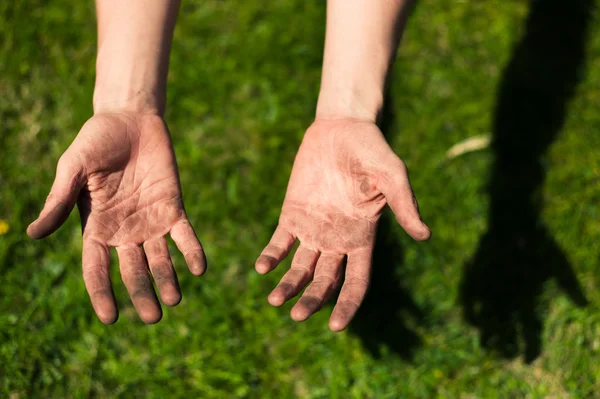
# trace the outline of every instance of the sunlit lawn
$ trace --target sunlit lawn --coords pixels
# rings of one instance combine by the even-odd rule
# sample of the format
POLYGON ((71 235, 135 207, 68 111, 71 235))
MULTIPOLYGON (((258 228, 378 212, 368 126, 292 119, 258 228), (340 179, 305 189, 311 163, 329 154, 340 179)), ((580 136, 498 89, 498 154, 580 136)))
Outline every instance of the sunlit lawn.
POLYGON ((116 325, 103 326, 94 315, 80 275, 80 229, 76 212, 59 232, 42 242, 31 242, 23 231, 39 209, 52 182, 56 161, 91 113, 95 52, 94 2, 19 0, 0 4, 0 397, 22 398, 39 397, 357 397, 482 397, 600 397, 600 260, 600 153, 600 14, 589 7, 592 1, 451 1, 419 2, 413 13, 394 69, 383 127, 392 146, 407 163, 423 216, 435 234, 429 243, 413 243, 386 213, 380 229, 370 298, 348 331, 336 335, 326 328, 331 305, 305 323, 295 324, 289 317, 290 304, 275 310, 265 299, 289 262, 267 277, 256 275, 252 264, 275 227, 296 149, 313 116, 318 91, 326 2, 295 0, 263 2, 183 1, 172 53, 167 116, 176 149, 188 214, 207 250, 210 271, 198 279, 187 273, 182 257, 172 247, 184 298, 178 308, 165 308, 163 320, 153 327, 141 324, 113 267, 121 316, 116 325), (445 154, 453 145, 479 135, 492 140, 483 148, 450 158, 445 154))

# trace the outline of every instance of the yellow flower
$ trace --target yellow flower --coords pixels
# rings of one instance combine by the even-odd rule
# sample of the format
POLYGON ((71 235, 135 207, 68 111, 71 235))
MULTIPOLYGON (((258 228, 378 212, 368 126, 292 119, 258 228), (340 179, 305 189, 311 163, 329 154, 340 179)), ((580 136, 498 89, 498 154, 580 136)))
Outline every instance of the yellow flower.
POLYGON ((7 221, 0 219, 0 235, 2 235, 6 234, 9 230, 9 225, 7 221))

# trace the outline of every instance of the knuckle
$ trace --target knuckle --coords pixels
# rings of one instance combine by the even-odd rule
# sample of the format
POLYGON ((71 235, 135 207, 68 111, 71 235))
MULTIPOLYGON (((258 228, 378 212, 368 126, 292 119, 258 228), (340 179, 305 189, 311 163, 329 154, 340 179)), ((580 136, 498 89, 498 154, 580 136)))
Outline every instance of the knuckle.
POLYGON ((184 252, 188 253, 191 252, 196 251, 200 251, 202 248, 198 240, 194 237, 186 240, 181 244, 181 247, 184 248, 184 252))
POLYGON ((136 249, 138 248, 129 248, 131 249, 126 249, 122 254, 124 259, 123 260, 129 265, 136 265, 142 261, 142 257, 140 253, 141 252, 136 249))
POLYGON ((287 253, 287 250, 284 246, 277 243, 269 243, 269 245, 265 248, 264 253, 265 254, 273 257, 277 257, 282 255, 283 254, 287 253))
POLYGON ((144 242, 143 246, 145 251, 147 255, 149 255, 153 257, 158 257, 162 255, 164 255, 164 249, 168 250, 169 249, 164 248, 163 244, 160 239, 152 239, 154 240, 149 240, 145 242, 144 242))
POLYGON ((339 300, 337 304, 344 313, 350 313, 354 310, 360 307, 362 300, 363 299, 359 297, 349 296, 339 300))
POLYGON ((277 258, 274 257, 269 255, 263 254, 261 254, 257 260, 256 263, 258 265, 264 265, 270 267, 277 262, 277 258))
POLYGON ((82 273, 84 281, 91 287, 106 286, 110 284, 110 278, 108 270, 102 267, 92 266, 84 268, 82 273))
POLYGON ((148 273, 145 271, 132 270, 134 271, 130 271, 124 275, 125 284, 135 289, 141 289, 146 290, 151 287, 150 279, 148 273))
POLYGON ((408 172, 408 168, 406 164, 402 159, 398 158, 397 161, 397 166, 398 170, 405 174, 409 173, 408 172))
POLYGON ((313 274, 313 271, 307 265, 300 263, 293 263, 291 267, 290 271, 294 271, 302 276, 309 276, 313 274))
POLYGON ((282 280, 277 286, 275 290, 279 291, 286 296, 290 294, 295 288, 296 285, 291 282, 285 281, 282 280))
POLYGON ((307 295, 305 294, 300 298, 299 303, 311 310, 316 309, 322 306, 324 302, 324 298, 320 296, 314 295, 307 295))
POLYGON ((316 277, 313 283, 314 284, 321 285, 328 288, 333 287, 337 285, 339 281, 339 279, 333 276, 325 275, 321 275, 317 277, 316 277))
POLYGON ((370 283, 368 279, 361 277, 350 277, 345 280, 344 285, 350 287, 357 287, 367 289, 370 283))
POLYGON ((113 294, 112 290, 104 288, 105 289, 98 289, 91 292, 90 293, 90 297, 94 299, 112 299, 113 295, 113 294))
POLYGON ((193 265, 202 264, 206 263, 205 259, 200 252, 195 250, 193 250, 189 251, 183 252, 184 257, 188 265, 193 265))
POLYGON ((150 267, 170 267, 172 264, 170 256, 162 254, 158 255, 154 255, 149 259, 150 267))
POLYGON ((77 181, 81 178, 80 173, 78 173, 80 169, 77 165, 77 161, 71 156, 68 151, 63 153, 59 159, 57 163, 57 173, 61 173, 70 175, 73 179, 77 181))
POLYGON ((62 154, 58 160, 57 165, 57 170, 69 169, 72 162, 71 163, 71 158, 67 151, 66 152, 62 154))
POLYGON ((152 272, 152 274, 154 278, 157 282, 169 282, 173 280, 174 278, 174 274, 172 268, 168 265, 165 264, 153 267, 152 272))
POLYGON ((139 284, 135 284, 131 294, 131 298, 134 299, 143 297, 152 299, 154 295, 152 285, 147 283, 148 282, 144 282, 139 284))

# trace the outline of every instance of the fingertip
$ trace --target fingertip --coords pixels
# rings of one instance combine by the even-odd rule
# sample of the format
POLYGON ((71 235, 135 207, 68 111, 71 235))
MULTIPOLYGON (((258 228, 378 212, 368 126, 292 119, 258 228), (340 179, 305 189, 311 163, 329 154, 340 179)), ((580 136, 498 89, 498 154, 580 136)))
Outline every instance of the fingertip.
POLYGON ((329 327, 332 332, 340 332, 344 330, 347 327, 348 323, 346 323, 336 318, 332 317, 329 322, 329 327))
POLYGON ((118 319, 118 312, 115 310, 97 310, 96 314, 98 318, 103 324, 107 325, 111 325, 115 323, 118 319))
POLYGON ((29 238, 34 239, 38 239, 37 235, 35 231, 35 224, 37 220, 29 224, 29 225, 26 230, 26 234, 27 234, 29 238))
POLYGON ((167 306, 172 307, 176 306, 181 302, 182 298, 182 296, 180 292, 174 291, 175 292, 170 292, 165 294, 161 294, 161 299, 163 303, 167 306))
POLYGON ((193 275, 196 277, 199 277, 203 275, 206 271, 206 268, 193 268, 190 270, 192 274, 193 275))
POLYGON ((28 225, 26 232, 27 236, 32 239, 37 240, 44 238, 50 234, 50 232, 46 233, 43 228, 40 228, 40 217, 28 225))
POLYGON ((426 241, 430 239, 431 235, 431 231, 426 224, 423 223, 418 216, 410 215, 411 216, 401 215, 397 217, 397 222, 414 240, 419 241, 426 241))
POLYGON ((263 255, 261 255, 257 260, 255 264, 255 269, 259 274, 264 275, 268 273, 273 269, 270 264, 269 260, 263 255))
POLYGON ((297 322, 302 322, 307 320, 310 316, 310 312, 306 307, 301 304, 297 303, 290 311, 290 315, 293 320, 297 322))
POLYGON ((293 307, 290 312, 292 319, 299 322, 304 321, 320 310, 324 301, 324 298, 320 298, 305 294, 300 299, 293 307))
POLYGON ((99 319, 102 323, 106 325, 110 325, 115 324, 118 319, 117 317, 111 318, 100 318, 99 316, 99 319))
POLYGON ((161 301, 167 306, 176 306, 181 300, 181 293, 176 273, 173 267, 169 252, 167 243, 164 237, 151 239, 146 241, 143 246, 150 271, 154 279, 161 301))
POLYGON ((428 226, 423 223, 422 225, 422 229, 417 234, 414 238, 418 241, 428 241, 431 237, 432 233, 428 226))
POLYGON ((198 277, 203 275, 207 271, 206 257, 201 254, 195 254, 186 256, 186 261, 188 265, 190 271, 193 275, 198 277))
POLYGON ((28 235, 34 239, 41 239, 47 237, 59 228, 67 220, 74 205, 70 205, 65 202, 58 202, 53 208, 46 204, 39 217, 33 222, 29 226, 27 230, 28 231, 28 235))
MULTIPOLYGON (((356 313, 359 307, 360 302, 362 302, 362 298, 357 298, 353 300, 339 300, 333 311, 329 321, 329 328, 335 332, 339 332, 345 329, 350 324, 356 313)), ((348 287, 345 285, 340 296, 341 297, 345 296, 344 291, 348 287)))
POLYGON ((257 265, 259 264, 255 265, 255 271, 260 274, 263 275, 264 275, 268 274, 270 270, 266 267, 263 265, 257 265))
POLYGON ((274 290, 268 297, 267 299, 270 305, 278 307, 282 305, 285 301, 285 299, 284 295, 277 290, 274 290))
POLYGON ((189 220, 185 218, 174 225, 170 232, 171 236, 181 253, 183 254, 189 269, 192 274, 196 276, 201 276, 206 272, 207 266, 206 256, 202 247, 189 220))
POLYGON ((140 319, 144 322, 144 323, 149 325, 158 323, 162 318, 162 312, 159 307, 158 309, 154 310, 150 310, 140 311, 139 314, 140 319))
POLYGON ((260 274, 263 275, 267 274, 270 270, 268 266, 259 258, 256 262, 255 265, 255 271, 260 274))
POLYGON ((255 268, 257 272, 264 275, 270 272, 276 268, 279 264, 280 260, 275 257, 268 255, 261 254, 257 260, 255 264, 255 268))

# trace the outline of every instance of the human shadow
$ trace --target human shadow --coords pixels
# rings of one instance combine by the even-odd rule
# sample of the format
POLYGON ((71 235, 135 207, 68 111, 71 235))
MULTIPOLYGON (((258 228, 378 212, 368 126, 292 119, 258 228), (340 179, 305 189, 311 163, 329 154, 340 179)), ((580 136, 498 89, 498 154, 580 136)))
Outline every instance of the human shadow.
POLYGON ((544 155, 563 127, 569 103, 583 74, 586 40, 591 18, 593 0, 532 0, 524 35, 514 49, 513 55, 503 72, 497 95, 491 147, 495 157, 488 188, 490 199, 487 231, 481 239, 475 257, 464 266, 460 290, 460 301, 467 321, 479 329, 481 345, 508 359, 523 355, 526 362, 534 361, 542 351, 543 307, 549 305, 540 298, 545 284, 553 279, 577 306, 585 306, 587 301, 568 259, 540 218, 543 201, 543 186, 545 175, 544 155))
MULTIPOLYGON (((417 305, 406 286, 402 281, 399 273, 404 261, 403 251, 397 236, 392 229, 392 225, 397 223, 389 212, 384 212, 378 224, 373 257, 371 283, 366 297, 350 326, 350 331, 360 338, 364 347, 376 358, 380 357, 385 347, 389 351, 407 361, 411 361, 416 350, 422 345, 422 341, 414 326, 423 322, 425 318, 423 312, 417 305)), ((378 125, 388 139, 394 124, 393 104, 389 90, 386 90, 385 101, 383 111, 378 125)))

